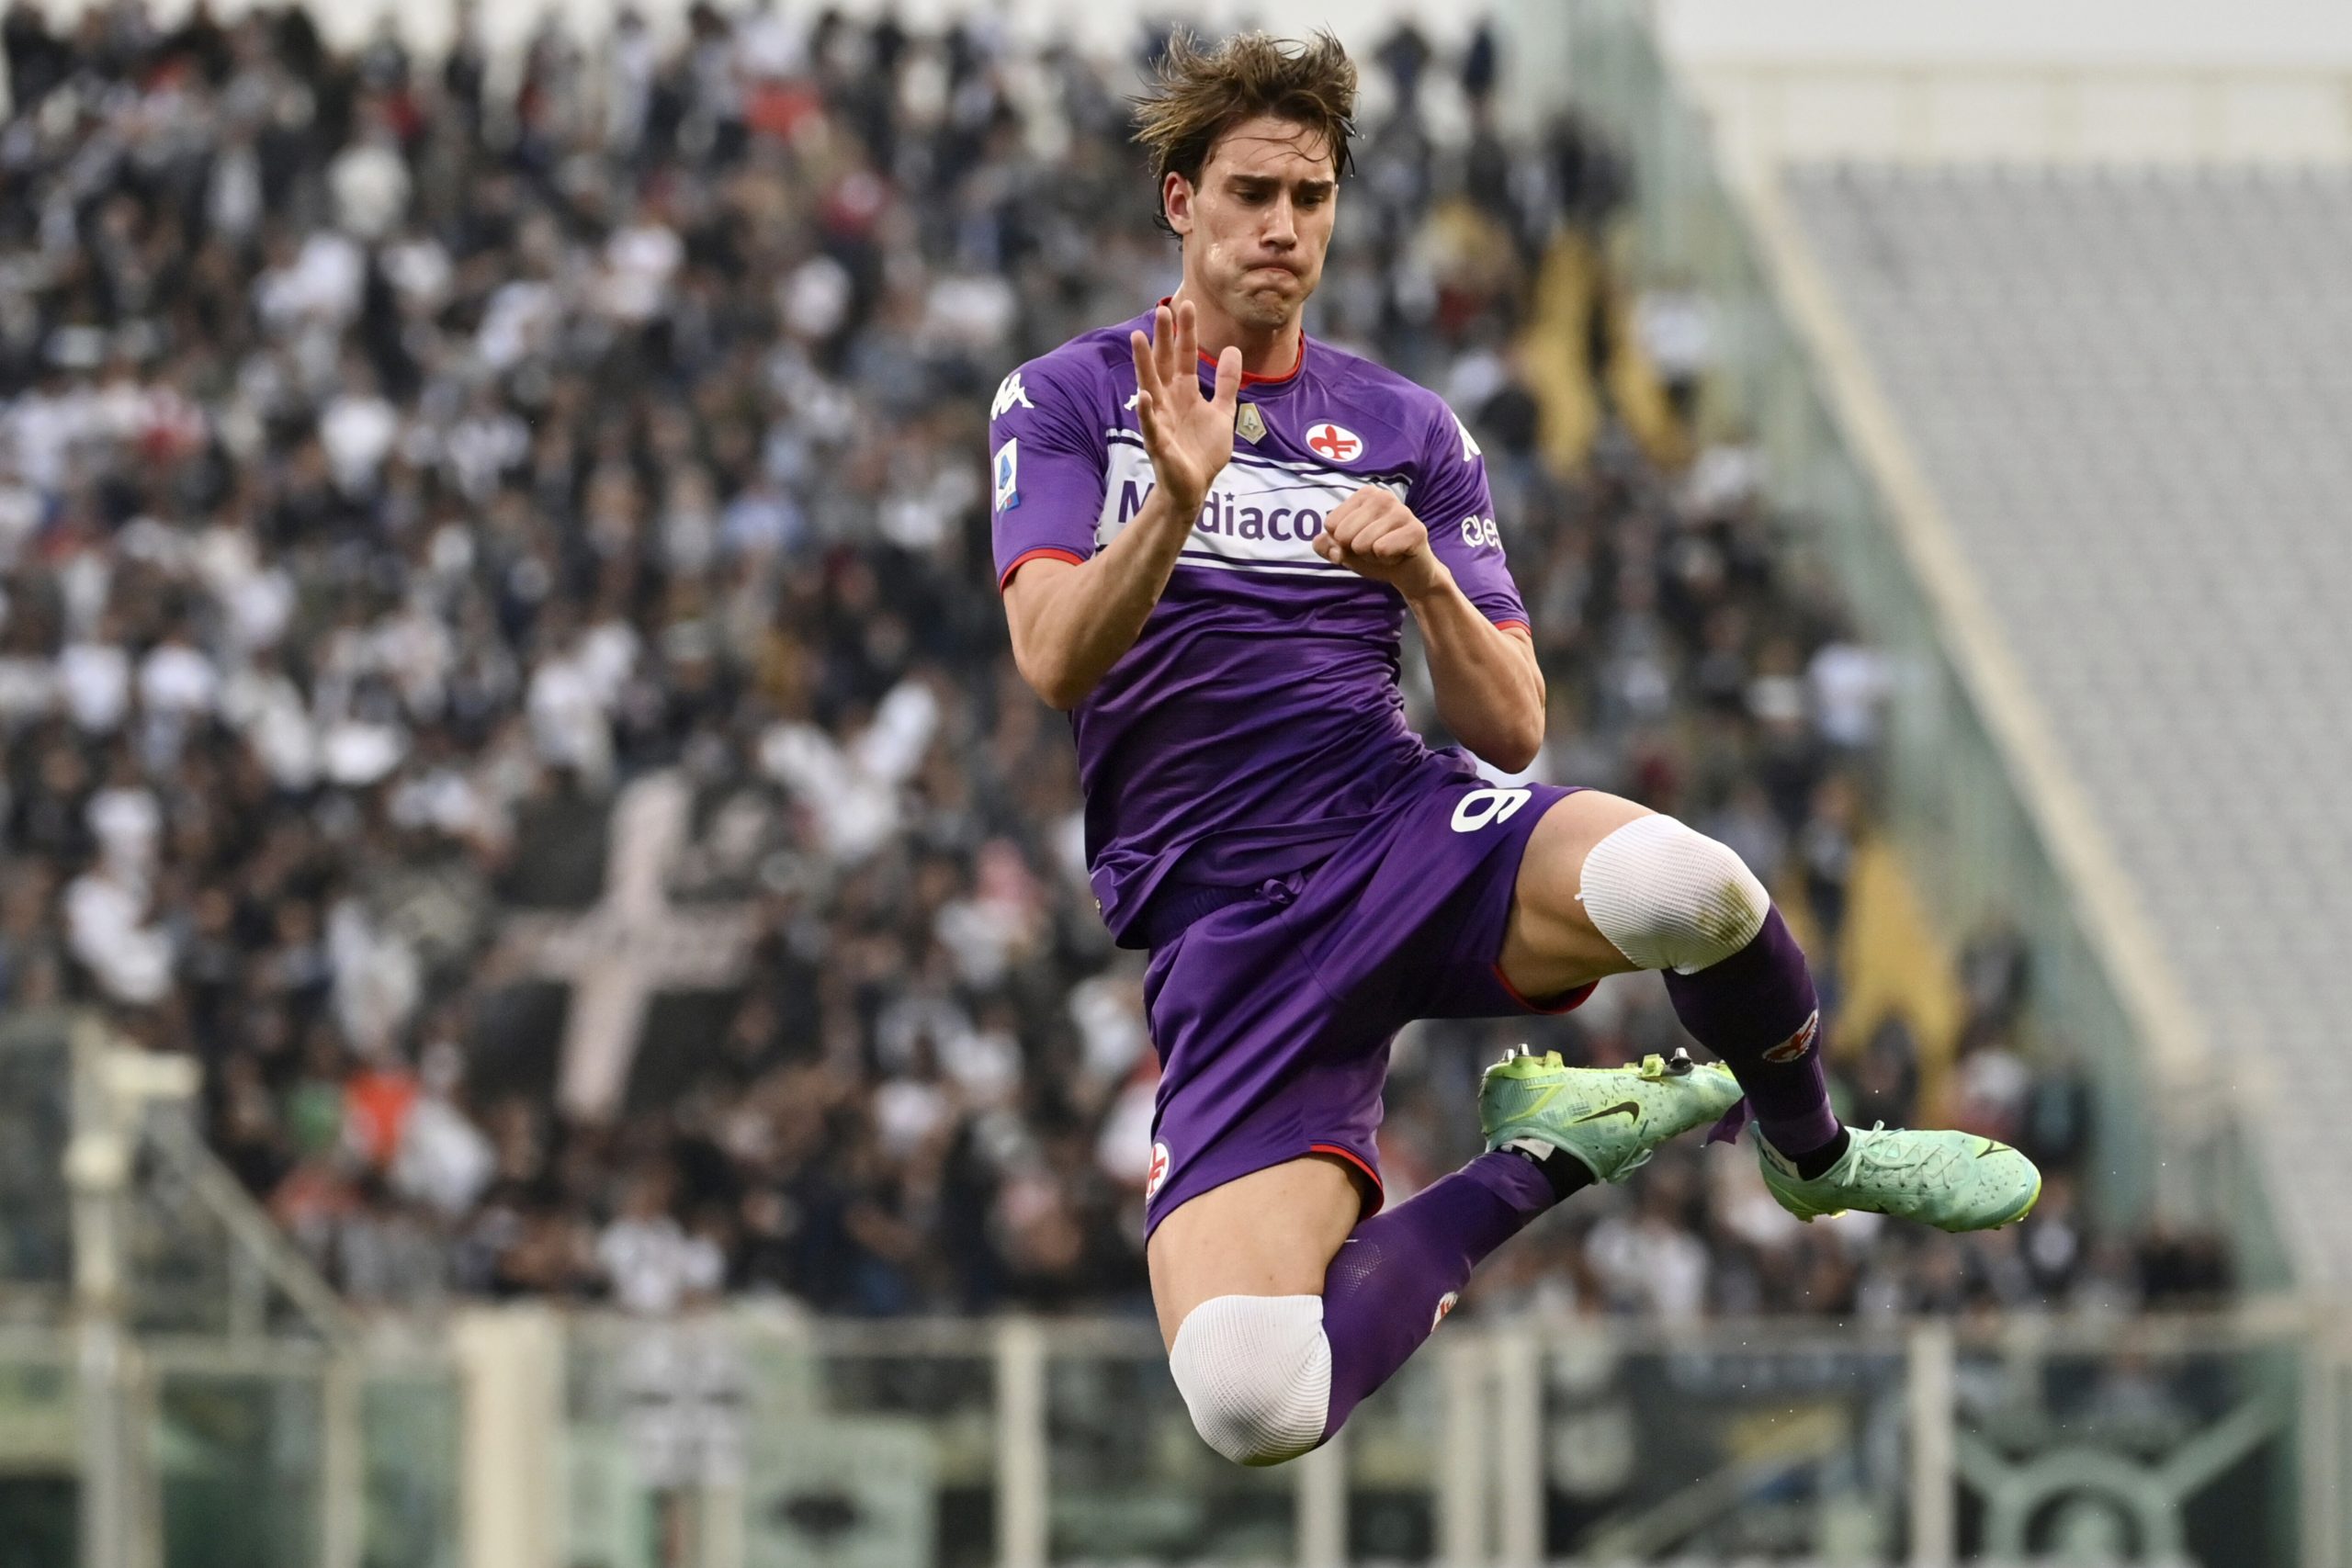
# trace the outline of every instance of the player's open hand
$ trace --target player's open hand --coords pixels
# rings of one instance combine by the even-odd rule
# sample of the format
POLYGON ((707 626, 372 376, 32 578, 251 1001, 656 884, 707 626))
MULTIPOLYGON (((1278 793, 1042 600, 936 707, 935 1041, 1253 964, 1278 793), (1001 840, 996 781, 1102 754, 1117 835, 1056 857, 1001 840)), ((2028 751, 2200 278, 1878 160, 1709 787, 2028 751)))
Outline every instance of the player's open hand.
POLYGON ((1333 509, 1311 543, 1322 558, 1345 567, 1369 579, 1387 583, 1411 599, 1434 588, 1447 577, 1447 570, 1431 549, 1426 526, 1392 491, 1377 485, 1360 488, 1333 509))
POLYGON ((1131 345, 1138 389, 1136 409, 1146 448, 1160 487, 1170 496, 1188 523, 1231 457, 1241 365, 1240 349, 1228 345, 1218 358, 1214 397, 1204 397, 1199 380, 1194 305, 1187 300, 1157 308, 1150 337, 1139 331, 1131 332, 1131 345))

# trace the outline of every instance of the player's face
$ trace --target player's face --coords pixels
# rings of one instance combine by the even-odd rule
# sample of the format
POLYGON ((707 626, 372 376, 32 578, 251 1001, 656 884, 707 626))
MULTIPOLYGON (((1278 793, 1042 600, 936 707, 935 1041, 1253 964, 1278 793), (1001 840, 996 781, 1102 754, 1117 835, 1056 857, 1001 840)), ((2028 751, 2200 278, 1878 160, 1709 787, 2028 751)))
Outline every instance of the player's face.
POLYGON ((1237 124, 1215 143, 1196 187, 1170 174, 1164 193, 1170 221, 1183 239, 1187 290, 1215 300, 1244 327, 1280 328, 1293 321, 1317 284, 1335 220, 1337 187, 1331 152, 1320 136, 1293 121, 1261 116, 1237 124))

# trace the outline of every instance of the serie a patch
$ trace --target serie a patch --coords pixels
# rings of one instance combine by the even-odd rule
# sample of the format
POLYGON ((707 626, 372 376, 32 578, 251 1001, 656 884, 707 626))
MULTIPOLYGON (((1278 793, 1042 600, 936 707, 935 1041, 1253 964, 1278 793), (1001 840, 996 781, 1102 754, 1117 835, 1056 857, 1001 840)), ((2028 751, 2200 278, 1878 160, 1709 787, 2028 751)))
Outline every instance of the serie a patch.
POLYGON ((1020 503, 1017 477, 1018 444, 1017 439, 1008 439, 998 450, 994 461, 994 512, 1002 513, 1016 509, 1020 503))

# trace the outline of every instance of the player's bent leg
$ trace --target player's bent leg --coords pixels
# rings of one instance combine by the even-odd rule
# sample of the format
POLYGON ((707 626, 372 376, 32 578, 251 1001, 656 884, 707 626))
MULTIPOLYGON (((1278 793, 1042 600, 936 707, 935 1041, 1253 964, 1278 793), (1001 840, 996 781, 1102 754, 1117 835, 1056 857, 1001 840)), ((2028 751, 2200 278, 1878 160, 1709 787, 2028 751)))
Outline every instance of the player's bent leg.
POLYGON ((1313 1155, 1265 1168, 1202 1192, 1177 1206, 1153 1229, 1146 1258, 1162 1340, 1172 1350, 1185 1319, 1203 1303, 1223 1296, 1275 1297, 1319 1293, 1329 1262, 1363 1215, 1363 1199, 1351 1168, 1329 1156, 1313 1155))
POLYGON ((1538 826, 1521 864, 1502 961, 1505 976, 1521 987, 1579 983, 1598 944, 1618 954, 1618 968, 1661 970, 1679 1017, 1690 1034, 1732 1067, 1766 1139, 1792 1158, 1834 1161, 1844 1133, 1831 1110, 1817 1048, 1818 1006, 1808 968, 1760 882, 1732 850, 1670 818, 1593 791, 1562 800, 1538 826))
POLYGON ((1604 977, 1641 967, 1596 928, 1578 897, 1584 863, 1595 846, 1625 824, 1656 815, 1644 806, 1589 788, 1566 796, 1544 812, 1530 836, 1518 870, 1511 908, 1498 965, 1513 988, 1523 997, 1554 997, 1604 977))
POLYGON ((1201 1437, 1224 1456, 1246 1466, 1280 1463, 1318 1446, 1434 1332, 1478 1262, 1533 1218, 1592 1179, 1572 1157, 1499 1148, 1482 1156, 1397 1207, 1350 1226, 1361 1208, 1343 1168, 1329 1161, 1335 1183, 1317 1175, 1321 1157, 1288 1162, 1213 1190, 1180 1206, 1155 1229, 1148 1255, 1171 1372, 1201 1437))
POLYGON ((1659 969, 1683 1027, 1735 1072, 1757 1125, 1767 1183, 1782 1205, 1804 1218, 1853 1207, 1913 1218, 1952 1231, 1993 1227, 2024 1217, 2040 1193, 2040 1175, 2018 1151, 1963 1134, 1845 1129, 1831 1109, 1821 1055, 1817 998, 1805 959, 1762 885, 1734 852, 1675 819, 1591 791, 1561 801, 1536 828, 1521 866, 1502 963, 1505 977, 1521 989, 1575 985, 1589 977, 1596 937, 1621 954, 1623 968, 1659 969))
POLYGON ((1213 1190, 1180 1206, 1155 1229, 1148 1258, 1172 1374, 1203 1438, 1226 1457, 1250 1466, 1283 1462, 1321 1443, 1437 1329, 1480 1262, 1538 1215, 1594 1179, 1614 1180, 1639 1164, 1657 1144, 1717 1118, 1738 1096, 1724 1069, 1651 1058, 1636 1069, 1567 1069, 1555 1056, 1514 1058, 1489 1071, 1480 1107, 1489 1150, 1403 1203, 1342 1231, 1358 1201, 1342 1167, 1315 1159, 1288 1162, 1213 1190))
POLYGON ((1331 1366, 1320 1297, 1328 1264, 1361 1215, 1363 1201, 1350 1168, 1326 1156, 1308 1156, 1253 1172, 1193 1197, 1168 1214, 1153 1231, 1147 1253, 1155 1304, 1172 1376, 1204 1441, 1235 1462, 1255 1466, 1280 1462, 1313 1449, 1326 1435, 1331 1366))

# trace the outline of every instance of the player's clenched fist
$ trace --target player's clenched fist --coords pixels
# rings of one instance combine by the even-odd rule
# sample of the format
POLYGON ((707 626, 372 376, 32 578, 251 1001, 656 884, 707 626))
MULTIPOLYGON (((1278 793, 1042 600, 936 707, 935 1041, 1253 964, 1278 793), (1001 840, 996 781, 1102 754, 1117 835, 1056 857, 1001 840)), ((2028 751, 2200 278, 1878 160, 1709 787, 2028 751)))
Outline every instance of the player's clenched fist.
POLYGON ((1202 505, 1212 483, 1230 460, 1242 358, 1238 347, 1227 347, 1218 358, 1214 397, 1204 397, 1199 382, 1194 305, 1182 299, 1172 310, 1164 303, 1154 311, 1152 335, 1131 332, 1131 348, 1137 382, 1136 411, 1145 445, 1158 481, 1175 504, 1175 514, 1187 520, 1202 505))
POLYGON ((1344 566, 1367 578, 1391 585, 1410 598, 1435 587, 1447 572, 1431 549, 1426 526, 1390 489, 1369 485, 1353 492, 1328 515, 1323 529, 1315 536, 1312 546, 1324 559, 1344 566))

